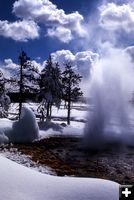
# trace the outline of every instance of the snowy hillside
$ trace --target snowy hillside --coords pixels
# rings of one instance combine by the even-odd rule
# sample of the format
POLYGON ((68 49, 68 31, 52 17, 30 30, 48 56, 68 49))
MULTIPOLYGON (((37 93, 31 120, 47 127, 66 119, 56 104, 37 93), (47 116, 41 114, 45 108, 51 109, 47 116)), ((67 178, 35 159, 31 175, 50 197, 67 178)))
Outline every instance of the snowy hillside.
POLYGON ((97 179, 83 178, 79 178, 59 177, 42 174, 15 163, 1 156, 0 157, 0 164, 1 168, 0 173, 0 199, 5 200, 62 200, 118 200, 119 191, 119 184, 109 181, 97 179))

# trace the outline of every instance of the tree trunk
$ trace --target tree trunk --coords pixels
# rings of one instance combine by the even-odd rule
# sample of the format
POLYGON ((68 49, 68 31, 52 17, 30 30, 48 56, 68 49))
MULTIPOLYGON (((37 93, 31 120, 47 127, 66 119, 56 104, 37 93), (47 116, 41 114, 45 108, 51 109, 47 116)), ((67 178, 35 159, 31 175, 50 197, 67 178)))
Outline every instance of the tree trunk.
POLYGON ((68 111, 67 120, 67 124, 70 125, 70 117, 71 107, 71 103, 72 102, 68 101, 68 111))
POLYGON ((68 109, 67 107, 68 111, 67 120, 67 124, 70 125, 70 119, 71 105, 71 81, 70 83, 71 77, 69 80, 69 88, 68 92, 69 90, 68 97, 68 109))
POLYGON ((19 107, 19 121, 20 119, 22 107, 22 100, 20 98, 19 107))
POLYGON ((49 118, 50 116, 50 120, 51 122, 52 110, 52 103, 50 106, 50 115, 49 118))
POLYGON ((51 104, 47 103, 47 110, 46 117, 46 121, 49 121, 49 117, 50 105, 51 104))
POLYGON ((44 116, 45 118, 44 113, 44 109, 42 109, 41 112, 41 122, 44 122, 44 116))
POLYGON ((23 65, 21 61, 20 72, 20 83, 19 94, 20 92, 19 97, 19 119, 20 121, 20 117, 22 108, 22 94, 23 80, 22 69, 23 65))

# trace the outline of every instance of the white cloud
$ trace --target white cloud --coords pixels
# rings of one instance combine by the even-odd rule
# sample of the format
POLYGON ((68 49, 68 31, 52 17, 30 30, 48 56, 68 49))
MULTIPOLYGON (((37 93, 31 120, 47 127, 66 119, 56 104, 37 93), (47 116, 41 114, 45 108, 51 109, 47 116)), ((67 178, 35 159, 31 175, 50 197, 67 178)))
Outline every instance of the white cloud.
POLYGON ((51 54, 54 62, 58 62, 61 67, 63 68, 65 67, 64 64, 69 63, 74 67, 76 71, 82 75, 85 79, 88 79, 89 77, 91 67, 93 67, 93 66, 99 57, 99 55, 90 51, 85 51, 74 54, 71 51, 67 50, 62 50, 60 51, 56 51, 56 52, 51 54))
MULTIPOLYGON (((57 51, 51 54, 53 61, 54 62, 58 62, 59 65, 62 70, 64 70, 65 66, 66 63, 70 63, 75 71, 75 72, 81 74, 83 78, 82 79, 82 83, 81 81, 80 86, 85 96, 87 96, 89 91, 88 92, 89 84, 89 77, 92 68, 98 60, 99 59, 99 55, 96 53, 91 52, 93 51, 86 51, 78 52, 75 54, 74 54, 69 50, 59 50, 61 51, 57 51)), ((45 62, 44 63, 45 65, 45 62)))
MULTIPOLYGON (((0 64, 0 71, 1 69, 3 73, 6 78, 14 77, 18 77, 20 69, 20 65, 15 63, 14 63, 12 59, 8 58, 9 59, 5 59, 3 63, 2 61, 0 64)), ((39 70, 39 72, 42 70, 43 66, 44 65, 34 60, 31 60, 31 62, 33 65, 34 66, 39 70)))
POLYGON ((48 29, 48 35, 52 37, 56 37, 62 41, 63 42, 68 42, 72 39, 73 39, 72 35, 79 37, 85 37, 87 34, 85 27, 83 25, 84 19, 82 15, 77 12, 78 11, 68 14, 67 15, 63 9, 58 9, 57 6, 50 1, 48 0, 33 0, 35 1, 27 0, 17 0, 13 5, 13 12, 17 17, 28 20, 33 20, 37 22, 37 23, 41 23, 46 25, 48 29), (55 35, 54 31, 56 31, 55 35))
MULTIPOLYGON (((59 50, 61 51, 57 51, 51 54, 54 63, 58 62, 62 70, 63 69, 65 68, 65 64, 70 63, 73 67, 76 72, 81 74, 83 76, 83 80, 85 80, 89 78, 91 67, 93 67, 97 60, 98 60, 99 56, 97 53, 93 53, 92 51, 86 51, 78 52, 75 54, 74 54, 69 50, 59 50)), ((11 76, 12 77, 17 75, 15 74, 19 74, 19 68, 20 68, 19 64, 14 63, 12 59, 8 58, 9 59, 5 59, 3 63, 0 63, 0 68, 3 72, 6 78, 11 76)), ((31 60, 32 64, 36 67, 37 67, 40 72, 45 66, 46 62, 46 59, 45 61, 41 63, 34 60, 31 60)))
POLYGON ((11 38, 16 41, 26 41, 30 39, 34 39, 39 37, 39 28, 37 24, 33 21, 29 20, 30 21, 25 21, 27 20, 13 22, 11 23, 7 21, 8 20, 2 21, 0 19, 0 35, 8 38, 11 38))
POLYGON ((74 63, 75 59, 75 55, 69 50, 63 50, 65 49, 61 50, 55 52, 51 54, 52 57, 54 62, 58 62, 61 66, 62 65, 66 63, 70 62, 71 64, 74 63))
POLYGON ((5 59, 4 62, 6 69, 15 69, 19 67, 19 65, 18 65, 11 60, 13 59, 7 58, 9 59, 5 59))
POLYGON ((35 60, 31 60, 32 65, 36 68, 37 68, 40 73, 43 67, 43 64, 40 63, 35 60))
POLYGON ((108 3, 100 7, 100 26, 105 29, 107 30, 114 31, 120 31, 120 30, 125 32, 128 33, 134 32, 134 3, 130 2, 125 4, 119 5, 115 3, 108 3))
MULTIPOLYGON (((59 50, 61 51, 57 51, 51 54, 54 63, 58 62, 61 69, 64 70, 65 66, 66 63, 70 63, 75 71, 83 76, 82 81, 80 85, 84 94, 86 94, 89 83, 89 76, 91 69, 99 58, 99 55, 90 51, 86 51, 78 52, 75 54, 74 54, 69 50, 59 50)), ((12 61, 12 59, 8 58, 10 59, 5 59, 3 63, 0 63, 0 68, 2 71, 5 77, 8 78, 16 76, 16 74, 19 75, 19 72, 20 66, 12 61)), ((32 64, 39 69, 40 72, 45 66, 46 62, 46 59, 44 62, 40 63, 34 60, 31 60, 32 64)), ((18 75, 17 77, 19 77, 18 75)))
POLYGON ((19 65, 13 62, 12 59, 8 58, 9 59, 5 59, 3 63, 1 61, 0 66, 0 71, 1 69, 3 73, 6 78, 8 78, 12 77, 16 75, 18 75, 19 71, 19 65))
POLYGON ((19 68, 19 65, 13 62, 12 59, 8 58, 9 59, 5 59, 4 62, 4 68, 7 70, 14 70, 15 68, 15 70, 19 68))
POLYGON ((47 35, 53 38, 53 37, 57 38, 64 43, 66 43, 70 42, 73 38, 72 34, 70 30, 61 26, 54 28, 49 28, 47 31, 47 35))

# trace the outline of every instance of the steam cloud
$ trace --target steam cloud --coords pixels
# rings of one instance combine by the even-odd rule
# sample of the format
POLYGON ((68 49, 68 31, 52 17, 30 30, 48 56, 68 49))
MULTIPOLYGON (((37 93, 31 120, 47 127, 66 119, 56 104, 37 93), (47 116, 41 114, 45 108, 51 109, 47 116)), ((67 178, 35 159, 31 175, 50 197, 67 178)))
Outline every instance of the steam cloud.
POLYGON ((90 82, 89 94, 92 100, 92 111, 89 111, 88 119, 88 123, 86 124, 85 131, 85 139, 87 147, 93 149, 99 149, 104 147, 108 143, 115 142, 127 145, 134 145, 134 129, 133 125, 134 121, 134 118, 132 118, 132 112, 134 111, 133 106, 130 102, 132 98, 132 93, 134 89, 133 83, 134 71, 133 65, 131 57, 127 52, 120 49, 109 47, 109 51, 107 51, 106 55, 101 58, 92 69, 91 77, 90 82))

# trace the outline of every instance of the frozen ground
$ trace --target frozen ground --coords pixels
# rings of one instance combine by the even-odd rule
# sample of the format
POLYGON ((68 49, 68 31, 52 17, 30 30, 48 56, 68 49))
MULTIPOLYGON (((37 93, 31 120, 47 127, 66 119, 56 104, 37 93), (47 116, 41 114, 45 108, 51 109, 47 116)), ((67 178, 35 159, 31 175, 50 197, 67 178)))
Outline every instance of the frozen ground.
POLYGON ((3 200, 41 200, 98 200, 118 200, 119 194, 119 184, 109 181, 99 179, 81 178, 58 177, 44 174, 37 172, 13 162, 4 157, 0 156, 0 164, 1 168, 0 173, 0 198, 3 200))

